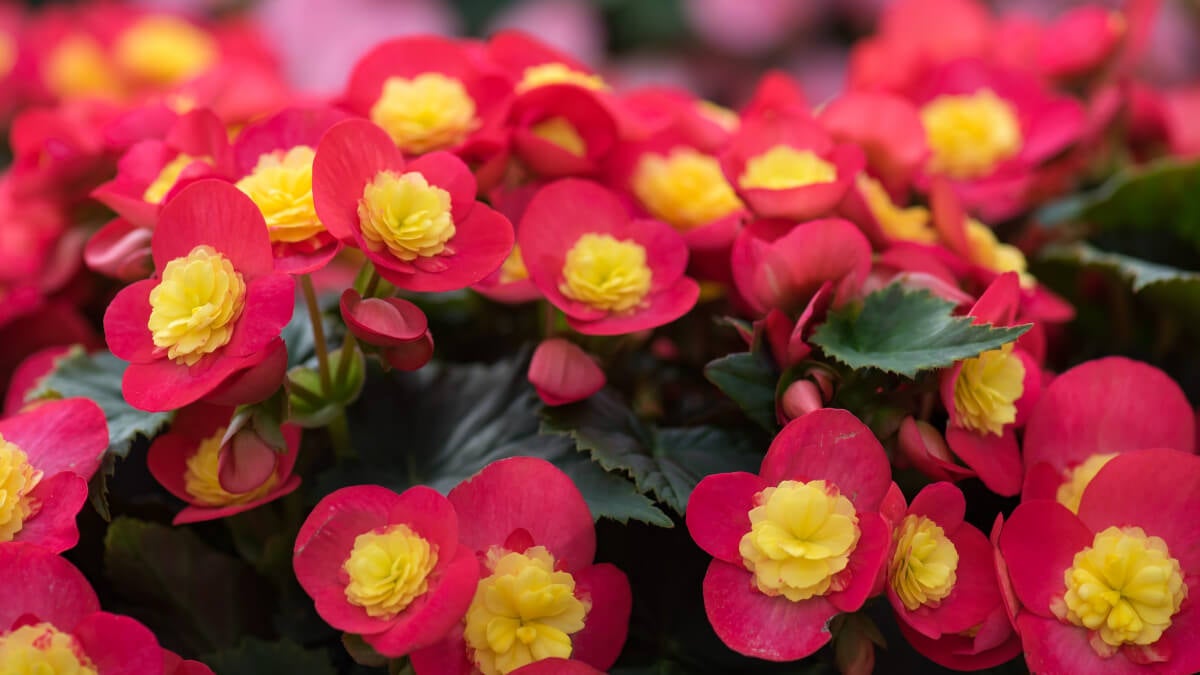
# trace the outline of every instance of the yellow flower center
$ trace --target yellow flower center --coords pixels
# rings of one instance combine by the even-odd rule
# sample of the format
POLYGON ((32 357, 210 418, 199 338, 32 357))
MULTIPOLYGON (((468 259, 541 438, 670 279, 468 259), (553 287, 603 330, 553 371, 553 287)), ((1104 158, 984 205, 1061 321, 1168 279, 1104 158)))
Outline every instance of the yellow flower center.
POLYGON ((48 87, 59 97, 72 99, 90 97, 114 100, 122 95, 122 87, 102 46, 95 39, 83 34, 79 34, 64 38, 49 56, 44 75, 48 87))
POLYGON ((242 275, 235 270, 229 260, 209 246, 199 245, 186 256, 172 260, 164 268, 160 282, 151 292, 149 298, 152 310, 147 324, 157 347, 167 349, 168 357, 178 363, 190 366, 229 342, 244 304, 246 290, 242 275))
POLYGON ((890 583, 906 608, 911 611, 923 605, 935 605, 948 596, 954 587, 959 556, 954 545, 946 536, 942 528, 929 518, 923 516, 907 515, 895 532, 896 545, 889 571, 890 583))
POLYGON ((311 147, 299 145, 286 150, 278 150, 262 155, 251 172, 237 182, 236 186, 254 201, 262 213, 267 225, 271 241, 291 243, 304 241, 324 231, 324 227, 318 218, 315 210, 312 191, 312 168, 315 152, 311 147))
POLYGON ((465 638, 475 664, 484 675, 503 675, 536 661, 547 658, 570 658, 572 651, 572 634, 582 630, 590 605, 575 596, 575 579, 569 572, 555 570, 555 560, 545 547, 536 546, 521 553, 493 549, 487 557, 491 574, 480 581, 466 616, 465 638))
POLYGON ((59 631, 48 622, 23 626, 6 634, 0 634, 0 672, 4 675, 97 675, 98 671, 72 635, 59 631))
POLYGON ((780 190, 796 188, 814 184, 833 182, 836 178, 836 167, 809 150, 798 150, 786 145, 776 145, 766 152, 750 159, 738 180, 739 186, 743 189, 763 189, 780 190))
POLYGON ((965 428, 978 432, 1002 435, 1004 426, 1016 420, 1016 401, 1022 396, 1025 367, 1020 358, 1012 353, 1012 344, 1008 343, 999 349, 984 352, 976 357, 964 360, 954 387, 954 401, 960 424, 965 428))
POLYGON ((447 243, 455 234, 456 230, 451 211, 451 196, 446 190, 429 184, 423 175, 414 171, 399 175, 390 171, 380 171, 365 188, 358 206, 358 214, 362 231, 368 247, 375 252, 386 248, 398 259, 408 262, 419 258, 435 256, 447 252, 447 243))
POLYGON ((1078 513, 1079 506, 1084 490, 1104 465, 1117 456, 1117 452, 1091 455, 1081 463, 1066 472, 1065 480, 1058 488, 1056 494, 1056 500, 1074 513, 1078 513))
POLYGON ((164 15, 158 15, 142 19, 122 33, 115 46, 115 57, 118 64, 140 80, 161 86, 178 84, 196 77, 208 69, 217 61, 219 54, 216 42, 208 33, 181 19, 164 15))
POLYGON ((249 503, 267 495, 278 481, 277 474, 273 473, 260 485, 249 492, 241 493, 231 493, 223 488, 219 479, 219 452, 221 448, 221 442, 226 432, 226 428, 220 428, 212 435, 201 441, 195 453, 186 460, 185 487, 188 494, 196 501, 208 507, 222 507, 249 503))
POLYGON ((972 262, 980 266, 999 273, 1012 271, 1018 274, 1022 286, 1028 288, 1036 284, 1036 279, 1027 272, 1028 263, 1022 251, 1017 247, 999 242, 993 230, 974 218, 968 218, 966 231, 972 262))
POLYGON ((213 159, 207 156, 197 157, 181 153, 162 167, 158 175, 145 191, 142 197, 144 201, 154 204, 160 204, 177 182, 183 170, 194 162, 201 161, 211 165, 213 159))
POLYGON ((553 117, 535 124, 531 126, 530 130, 534 135, 555 145, 569 153, 578 157, 585 157, 587 148, 586 142, 571 123, 563 117, 553 117))
POLYGON ((460 81, 438 73, 423 73, 412 80, 393 76, 386 80, 380 97, 370 110, 370 119, 388 133, 402 151, 413 155, 451 147, 458 144, 478 125, 475 102, 460 81))
POLYGON ((363 608, 369 616, 389 619, 400 613, 428 590, 428 578, 438 560, 436 548, 404 524, 395 524, 384 529, 365 533, 356 537, 352 550, 343 567, 350 579, 344 591, 348 602, 363 608))
POLYGON ((13 36, 7 33, 0 33, 0 78, 7 77, 11 72, 15 64, 18 52, 16 42, 13 36))
POLYGON ((524 263, 521 251, 518 245, 514 245, 513 249, 505 260, 500 269, 499 280, 503 283, 510 283, 527 279, 529 276, 528 271, 524 263))
POLYGON ((29 464, 27 456, 18 446, 6 440, 0 434, 0 542, 12 541, 15 536, 22 528, 25 520, 34 514, 37 505, 27 496, 42 478, 42 473, 29 464))
POLYGON ((977 178, 991 173, 998 164, 1018 153, 1023 141, 1019 121, 1013 106, 990 90, 986 89, 967 95, 946 95, 938 97, 924 106, 920 112, 922 121, 931 150, 930 167, 933 171, 958 179, 977 178))
POLYGON ((784 481, 775 487, 765 489, 755 497, 756 506, 748 513, 753 528, 740 540, 739 552, 747 569, 753 572, 758 590, 769 596, 782 595, 792 601, 800 601, 825 594, 834 588, 836 576, 845 570, 861 535, 854 505, 833 486, 821 480, 807 482, 784 481))
POLYGON ((640 245, 630 240, 618 240, 607 234, 588 233, 581 236, 567 253, 562 270, 563 279, 558 288, 567 297, 603 311, 621 312, 638 307, 650 290, 653 273, 646 263, 646 250, 640 245))
POLYGON ((926 207, 916 206, 902 208, 896 205, 880 182, 863 173, 856 180, 857 186, 864 197, 868 207, 884 233, 891 239, 929 244, 936 243, 938 236, 936 230, 931 226, 930 211, 926 207))
POLYGON ((634 193, 650 213, 680 230, 686 231, 712 222, 738 211, 743 205, 726 179, 716 158, 689 148, 677 148, 666 156, 650 153, 642 157, 633 173, 632 184, 634 193))
POLYGON ((517 93, 523 93, 538 87, 555 84, 569 84, 590 90, 605 90, 609 88, 601 76, 573 70, 563 63, 553 62, 529 67, 524 70, 521 81, 516 86, 517 93))
POLYGON ((1133 527, 1124 528, 1110 527, 1095 535, 1092 545, 1075 554, 1072 566, 1063 573, 1067 589, 1062 605, 1055 603, 1052 608, 1061 619, 1096 632, 1104 643, 1113 648, 1127 644, 1152 645, 1171 624, 1171 618, 1178 612, 1187 592, 1179 562, 1170 556, 1165 543, 1160 537, 1147 536, 1141 528, 1133 527))

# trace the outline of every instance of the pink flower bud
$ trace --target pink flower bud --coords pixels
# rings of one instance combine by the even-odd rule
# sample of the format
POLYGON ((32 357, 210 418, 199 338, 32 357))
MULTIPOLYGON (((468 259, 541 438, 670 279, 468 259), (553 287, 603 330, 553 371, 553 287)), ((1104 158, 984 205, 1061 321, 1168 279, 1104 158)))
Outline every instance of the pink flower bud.
POLYGON ((528 371, 528 378, 545 404, 552 406, 563 405, 586 399, 604 386, 606 379, 603 371, 586 352, 566 339, 556 338, 543 341, 534 352, 528 371))
POLYGON ((369 345, 392 348, 424 340, 428 331, 427 318, 419 307, 408 301, 398 298, 373 298, 363 299, 354 289, 347 289, 341 296, 341 312, 348 329, 362 342, 369 345))
POLYGON ((824 403, 821 391, 817 384, 808 380, 797 380, 787 387, 783 395, 781 406, 785 420, 789 421, 824 407, 824 403))
POLYGON ((218 459, 218 480, 223 489, 234 494, 248 493, 260 487, 275 473, 278 460, 278 453, 253 431, 248 429, 237 432, 233 438, 220 449, 218 459))
POLYGON ((152 230, 138 227, 120 217, 111 221, 93 234, 84 248, 84 260, 89 268, 99 273, 122 281, 129 282, 149 277, 155 267, 151 258, 151 246, 152 230))
POLYGON ((956 463, 943 436, 931 425, 923 421, 916 420, 910 416, 902 421, 899 432, 899 448, 902 456, 921 472, 934 480, 957 481, 974 475, 973 471, 956 463))

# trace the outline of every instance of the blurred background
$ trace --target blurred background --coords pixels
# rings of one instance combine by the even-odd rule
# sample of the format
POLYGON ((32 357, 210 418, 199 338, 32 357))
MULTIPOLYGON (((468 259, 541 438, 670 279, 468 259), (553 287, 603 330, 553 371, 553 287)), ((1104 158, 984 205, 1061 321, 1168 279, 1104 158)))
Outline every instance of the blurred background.
MULTIPOLYGON (((203 16, 250 15, 274 45, 294 86, 317 95, 337 92, 356 58, 384 37, 422 33, 481 37, 502 28, 522 28, 602 71, 608 80, 622 86, 652 83, 679 85, 715 101, 733 104, 743 100, 763 69, 779 68, 800 79, 814 104, 826 100, 843 86, 848 50, 854 40, 871 32, 879 12, 890 0, 141 0, 137 4, 203 16)), ((1000 0, 991 3, 998 15, 1019 14, 1049 20, 1075 5, 1161 4, 1140 76, 1154 85, 1169 86, 1195 80, 1200 69, 1200 0, 1090 0, 1000 0)), ((70 4, 45 1, 24 3, 41 6, 70 4)))

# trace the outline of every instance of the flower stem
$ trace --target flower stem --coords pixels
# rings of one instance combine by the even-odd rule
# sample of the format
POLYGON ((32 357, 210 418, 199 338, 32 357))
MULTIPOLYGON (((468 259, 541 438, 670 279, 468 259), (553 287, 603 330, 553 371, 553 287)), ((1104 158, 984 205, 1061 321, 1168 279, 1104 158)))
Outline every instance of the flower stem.
POLYGON ((366 263, 370 266, 370 274, 362 296, 365 298, 372 298, 378 287, 381 279, 375 267, 371 262, 366 263))
POLYGON ((353 333, 347 330, 339 352, 339 359, 333 380, 337 385, 340 390, 343 386, 350 371, 350 363, 353 359, 358 348, 357 342, 353 333))
POLYGON ((323 391, 326 396, 331 395, 333 390, 328 355, 328 347, 324 333, 323 322, 313 283, 309 274, 301 275, 301 283, 312 327, 315 349, 318 360, 319 373, 323 391))
POLYGON ((344 409, 340 409, 338 413, 329 423, 327 427, 330 434, 336 458, 340 460, 350 459, 356 456, 352 443, 349 428, 344 409))

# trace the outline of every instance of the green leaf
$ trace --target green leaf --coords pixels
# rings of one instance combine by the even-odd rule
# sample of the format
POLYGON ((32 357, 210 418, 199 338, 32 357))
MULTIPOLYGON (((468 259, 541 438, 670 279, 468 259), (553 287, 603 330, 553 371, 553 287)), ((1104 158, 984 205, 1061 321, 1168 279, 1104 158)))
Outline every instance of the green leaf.
POLYGON ((1039 260, 1054 263, 1060 263, 1107 272, 1118 277, 1128 284, 1131 290, 1140 297, 1185 315, 1183 319, 1200 320, 1200 273, 1192 272, 1135 258, 1130 256, 1102 251, 1085 243, 1075 244, 1049 247, 1043 251, 1039 260))
POLYGON ((325 651, 307 650, 290 641, 272 642, 247 638, 237 648, 216 652, 203 660, 216 672, 222 675, 262 675, 266 673, 286 673, 290 675, 335 675, 336 671, 331 664, 328 655, 325 651))
POLYGON ((1170 230, 1200 248, 1200 162, 1181 163, 1174 159, 1165 159, 1145 166, 1131 168, 1116 175, 1095 191, 1067 198, 1042 209, 1037 216, 1040 221, 1049 225, 1072 221, 1088 223, 1100 229, 1170 230))
POLYGON ((89 355, 82 347, 76 346, 56 361, 55 368, 28 395, 27 399, 86 397, 95 402, 103 411, 107 421, 110 440, 108 452, 123 457, 127 455, 132 444, 139 436, 151 438, 169 421, 170 413, 152 413, 136 409, 126 403, 121 392, 121 380, 127 364, 108 352, 99 352, 89 355))
POLYGON ((813 334, 811 342, 821 347, 827 355, 855 369, 874 368, 911 377, 923 370, 949 366, 962 359, 973 357, 1013 341, 1029 329, 1029 325, 999 328, 988 325, 976 325, 970 317, 952 315, 955 305, 924 290, 910 291, 894 284, 867 296, 860 309, 848 306, 831 312, 826 320, 813 334))
POLYGON ((697 427, 658 429, 644 425, 612 392, 605 390, 584 401, 543 411, 543 431, 571 437, 579 450, 587 451, 605 470, 626 472, 642 493, 649 493, 680 515, 684 514, 690 493, 701 479, 710 474, 737 471, 756 471, 762 456, 754 451, 747 437, 720 428, 703 426, 697 427))
POLYGON ((574 479, 595 517, 607 517, 623 522, 633 519, 668 527, 672 521, 620 474, 610 474, 576 450, 566 438, 538 434, 540 402, 525 377, 529 358, 528 350, 492 365, 431 364, 414 373, 372 373, 358 402, 347 412, 358 458, 344 463, 318 477, 318 492, 325 493, 342 486, 363 483, 381 484, 397 491, 422 483, 445 493, 493 461, 512 456, 539 456, 555 464, 574 479))
POLYGON ((120 610, 136 616, 150 627, 166 647, 186 653, 201 653, 234 646, 244 635, 260 631, 269 622, 263 611, 267 604, 260 596, 263 584, 242 561, 210 549, 192 531, 121 517, 112 522, 105 537, 105 569, 114 589, 130 606, 120 610))
POLYGON ((750 352, 731 354, 709 362, 704 370, 705 377, 736 403, 750 419, 769 432, 774 433, 778 428, 775 409, 775 397, 778 375, 764 357, 750 352))

